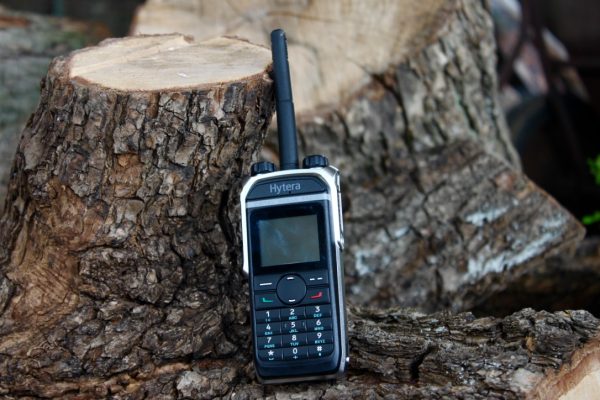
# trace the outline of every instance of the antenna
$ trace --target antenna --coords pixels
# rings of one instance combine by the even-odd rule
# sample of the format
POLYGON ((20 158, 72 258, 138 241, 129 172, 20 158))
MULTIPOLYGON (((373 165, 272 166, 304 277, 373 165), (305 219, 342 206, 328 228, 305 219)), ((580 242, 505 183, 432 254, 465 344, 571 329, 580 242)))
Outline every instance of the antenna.
POLYGON ((271 39, 276 102, 276 106, 278 133, 280 160, 280 170, 298 169, 298 155, 296 133, 296 127, 294 110, 288 60, 286 35, 284 31, 279 28, 271 32, 271 39))

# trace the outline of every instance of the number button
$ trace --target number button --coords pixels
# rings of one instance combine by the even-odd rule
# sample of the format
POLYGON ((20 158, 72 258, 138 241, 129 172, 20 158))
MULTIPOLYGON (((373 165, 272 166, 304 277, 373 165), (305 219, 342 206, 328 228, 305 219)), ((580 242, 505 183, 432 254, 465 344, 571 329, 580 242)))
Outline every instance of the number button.
POLYGON ((323 345, 309 346, 309 357, 312 358, 319 358, 324 357, 330 355, 333 351, 333 345, 329 344, 325 345, 323 345))
POLYGON ((293 308, 283 309, 281 311, 281 321, 293 321, 306 318, 305 317, 305 308, 303 307, 297 307, 293 308))
POLYGON ((280 319, 280 311, 278 310, 268 310, 264 311, 257 311, 255 312, 256 320, 257 323, 263 323, 278 322, 280 319))
POLYGON ((281 323, 269 323, 265 324, 258 324, 257 327, 257 336, 270 336, 277 335, 281 333, 281 323))
POLYGON ((294 334, 290 335, 284 335, 282 339, 282 346, 285 347, 294 347, 303 346, 307 344, 307 335, 305 334, 294 334))
POLYGON ((317 332, 311 332, 307 334, 307 340, 309 345, 316 345, 329 344, 333 343, 333 332, 329 331, 321 331, 317 332))
POLYGON ((282 325, 282 332, 285 334, 292 334, 296 333, 305 332, 306 330, 306 325, 305 321, 301 320, 302 321, 293 321, 283 322, 282 325))
POLYGON ((321 318, 317 319, 307 320, 307 331, 311 332, 316 331, 322 331, 331 330, 332 328, 332 322, 331 318, 321 318))
POLYGON ((268 350, 259 350, 258 353, 259 358, 264 361, 278 361, 282 360, 283 356, 282 358, 283 353, 281 349, 270 349, 268 350))
POLYGON ((283 351, 283 359, 286 360, 293 360, 306 359, 308 356, 308 352, 306 347, 294 347, 290 348, 284 348, 283 351))
POLYGON ((331 317, 331 306, 329 305, 317 305, 315 306, 307 306, 306 308, 306 312, 307 318, 320 318, 331 317))
POLYGON ((257 348, 260 350, 265 350, 269 349, 280 348, 282 345, 282 337, 280 336, 267 336, 265 337, 258 337, 257 340, 257 348))

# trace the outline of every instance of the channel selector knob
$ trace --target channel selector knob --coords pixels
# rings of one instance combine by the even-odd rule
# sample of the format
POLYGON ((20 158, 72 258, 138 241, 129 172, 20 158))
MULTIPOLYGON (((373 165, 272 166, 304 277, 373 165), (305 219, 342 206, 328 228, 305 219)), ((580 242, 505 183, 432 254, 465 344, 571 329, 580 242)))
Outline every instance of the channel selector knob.
POLYGON ((265 161, 261 161, 263 162, 259 162, 252 164, 251 169, 251 176, 254 176, 259 174, 270 173, 275 171, 275 166, 273 163, 265 161))
POLYGON ((311 155, 306 157, 305 157, 303 161, 303 168, 308 169, 308 168, 327 167, 329 164, 328 160, 325 156, 321 155, 311 155))

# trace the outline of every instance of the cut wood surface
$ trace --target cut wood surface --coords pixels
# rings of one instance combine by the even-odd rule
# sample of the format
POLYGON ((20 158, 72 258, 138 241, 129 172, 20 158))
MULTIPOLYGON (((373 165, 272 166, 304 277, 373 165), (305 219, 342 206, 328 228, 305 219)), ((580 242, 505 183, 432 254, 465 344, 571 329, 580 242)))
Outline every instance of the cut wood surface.
POLYGON ((379 73, 401 60, 415 48, 421 48, 430 38, 448 15, 452 2, 441 0, 426 0, 417 2, 410 0, 363 1, 357 0, 297 2, 246 0, 231 2, 221 2, 186 0, 151 0, 138 9, 132 28, 132 34, 149 34, 178 32, 191 35, 202 40, 226 34, 244 37, 256 43, 269 44, 269 33, 279 26, 284 28, 288 37, 291 73, 294 81, 295 104, 298 111, 312 110, 317 105, 336 103, 341 98, 359 89, 361 84, 369 80, 371 73, 379 73))
POLYGON ((86 24, 79 22, 28 13, 10 11, 0 6, 0 68, 0 213, 4 205, 6 186, 21 131, 27 119, 35 107, 39 99, 39 85, 53 57, 67 53, 72 50, 96 43, 109 34, 97 24, 86 24))
MULTIPOLYGON (((349 177, 376 176, 385 167, 397 148, 422 149, 446 143, 455 139, 468 138, 479 141, 486 150, 518 166, 518 158, 509 138, 509 134, 497 98, 495 67, 495 47, 491 20, 480 0, 385 0, 337 0, 304 2, 247 0, 232 2, 215 2, 204 0, 148 0, 139 10, 132 26, 132 33, 155 33, 178 32, 202 38, 224 35, 238 35, 267 46, 271 29, 282 28, 287 32, 293 89, 303 148, 310 153, 324 153, 349 177)), ((270 133, 271 142, 277 135, 270 133)))

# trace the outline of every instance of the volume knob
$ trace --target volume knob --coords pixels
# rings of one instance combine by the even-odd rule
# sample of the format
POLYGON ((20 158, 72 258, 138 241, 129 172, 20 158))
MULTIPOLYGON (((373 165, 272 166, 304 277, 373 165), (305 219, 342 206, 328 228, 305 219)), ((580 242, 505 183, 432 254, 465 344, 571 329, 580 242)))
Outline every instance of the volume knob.
POLYGON ((303 168, 308 168, 327 167, 329 164, 328 160, 325 156, 321 155, 312 155, 305 157, 303 161, 303 168))
POLYGON ((259 162, 252 164, 251 169, 251 176, 254 176, 259 174, 270 173, 275 171, 275 166, 273 163, 265 161, 261 161, 263 162, 259 162))

